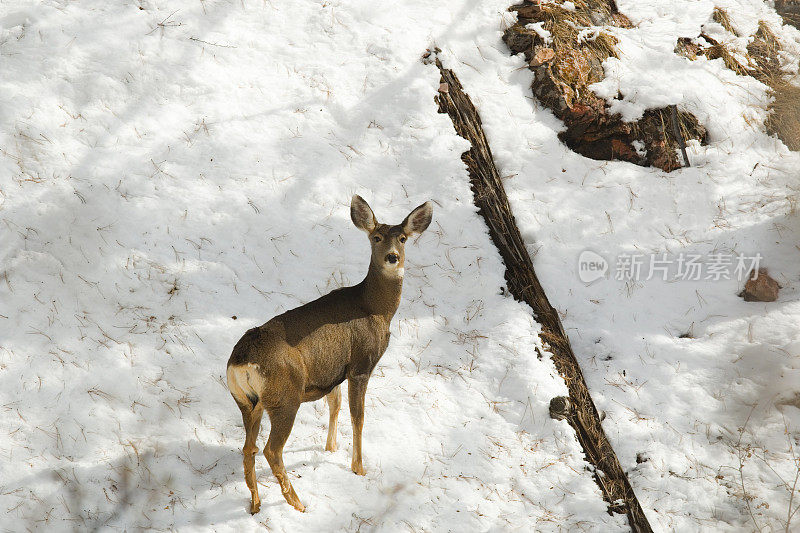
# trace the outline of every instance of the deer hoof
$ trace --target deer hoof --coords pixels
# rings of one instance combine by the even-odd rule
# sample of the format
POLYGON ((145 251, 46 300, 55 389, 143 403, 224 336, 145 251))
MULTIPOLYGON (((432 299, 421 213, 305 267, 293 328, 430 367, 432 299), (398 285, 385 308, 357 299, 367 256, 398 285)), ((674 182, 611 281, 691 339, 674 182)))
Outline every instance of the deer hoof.
POLYGON ((337 446, 334 442, 334 444, 327 444, 325 448, 325 450, 330 452, 334 452, 337 450, 337 446))
POLYGON ((250 514, 252 515, 258 513, 260 509, 260 501, 252 501, 251 504, 250 514))
POLYGON ((356 474, 362 476, 366 475, 366 470, 360 465, 356 465, 352 466, 352 471, 356 474))
POLYGON ((305 506, 301 503, 299 501, 297 502, 292 504, 293 507, 300 512, 305 512, 305 506))

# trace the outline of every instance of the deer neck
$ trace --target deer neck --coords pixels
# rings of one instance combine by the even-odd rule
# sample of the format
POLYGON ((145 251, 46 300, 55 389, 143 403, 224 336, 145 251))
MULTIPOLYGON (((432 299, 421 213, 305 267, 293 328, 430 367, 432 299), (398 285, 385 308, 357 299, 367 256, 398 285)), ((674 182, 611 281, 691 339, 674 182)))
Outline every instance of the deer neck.
POLYGON ((402 290, 403 276, 388 274, 380 268, 375 267, 371 264, 367 275, 362 283, 362 303, 367 310, 372 314, 385 316, 390 321, 399 306, 402 290))

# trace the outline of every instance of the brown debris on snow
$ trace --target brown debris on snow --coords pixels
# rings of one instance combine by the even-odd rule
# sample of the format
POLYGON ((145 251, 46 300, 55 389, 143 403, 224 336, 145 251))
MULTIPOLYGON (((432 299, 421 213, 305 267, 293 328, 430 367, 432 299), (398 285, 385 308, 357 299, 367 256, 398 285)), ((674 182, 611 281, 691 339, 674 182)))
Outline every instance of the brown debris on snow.
POLYGON ((675 54, 681 55, 695 61, 699 55, 703 55, 704 52, 702 46, 689 38, 680 37, 682 38, 678 38, 676 46, 674 50, 675 54))
POLYGON ((770 277, 766 269, 759 269, 757 273, 754 271, 751 275, 750 279, 746 282, 744 290, 739 294, 746 302, 772 302, 777 300, 779 292, 780 286, 777 281, 770 277))
MULTIPOLYGON (((617 39, 600 26, 631 27, 631 23, 610 0, 576 0, 574 11, 553 3, 541 5, 528 1, 508 9, 517 13, 519 21, 505 31, 503 39, 513 54, 523 53, 535 77, 531 89, 541 103, 552 110, 568 128, 558 136, 567 146, 584 156, 599 160, 617 159, 645 166, 654 166, 669 171, 682 167, 677 156, 678 141, 674 136, 668 108, 648 110, 640 120, 632 123, 623 121, 620 115, 610 113, 606 101, 596 96, 588 87, 604 78, 603 61, 609 57, 616 57, 617 39), (540 29, 549 33, 549 38, 543 37, 544 32, 526 26, 538 23, 540 29), (637 150, 637 140, 643 150, 637 150)), ((705 142, 706 132, 693 115, 680 111, 678 115, 679 128, 685 139, 693 138, 705 142)))

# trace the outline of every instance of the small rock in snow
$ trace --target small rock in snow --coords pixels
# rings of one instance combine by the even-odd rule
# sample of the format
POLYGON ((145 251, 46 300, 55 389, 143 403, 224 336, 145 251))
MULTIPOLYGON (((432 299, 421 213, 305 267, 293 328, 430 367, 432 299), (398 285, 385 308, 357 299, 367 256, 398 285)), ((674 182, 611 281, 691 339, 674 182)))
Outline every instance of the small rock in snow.
POLYGON ((751 278, 746 282, 744 290, 739 294, 745 301, 752 302, 771 302, 776 300, 778 296, 780 285, 772 278, 768 275, 766 269, 759 269, 757 275, 755 271, 751 274, 751 278))

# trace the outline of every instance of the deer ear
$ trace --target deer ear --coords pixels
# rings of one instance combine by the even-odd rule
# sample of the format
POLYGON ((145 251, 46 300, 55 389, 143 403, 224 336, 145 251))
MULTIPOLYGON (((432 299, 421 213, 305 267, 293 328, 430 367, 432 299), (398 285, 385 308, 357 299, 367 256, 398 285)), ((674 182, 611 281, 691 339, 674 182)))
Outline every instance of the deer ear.
POLYGON ((375 228, 377 224, 374 214, 367 202, 363 198, 358 195, 353 195, 351 202, 351 210, 350 208, 351 219, 356 227, 367 233, 371 233, 375 228))
POLYGON ((406 218, 401 225, 406 235, 420 234, 428 227, 432 219, 432 203, 429 201, 415 208, 406 218))

